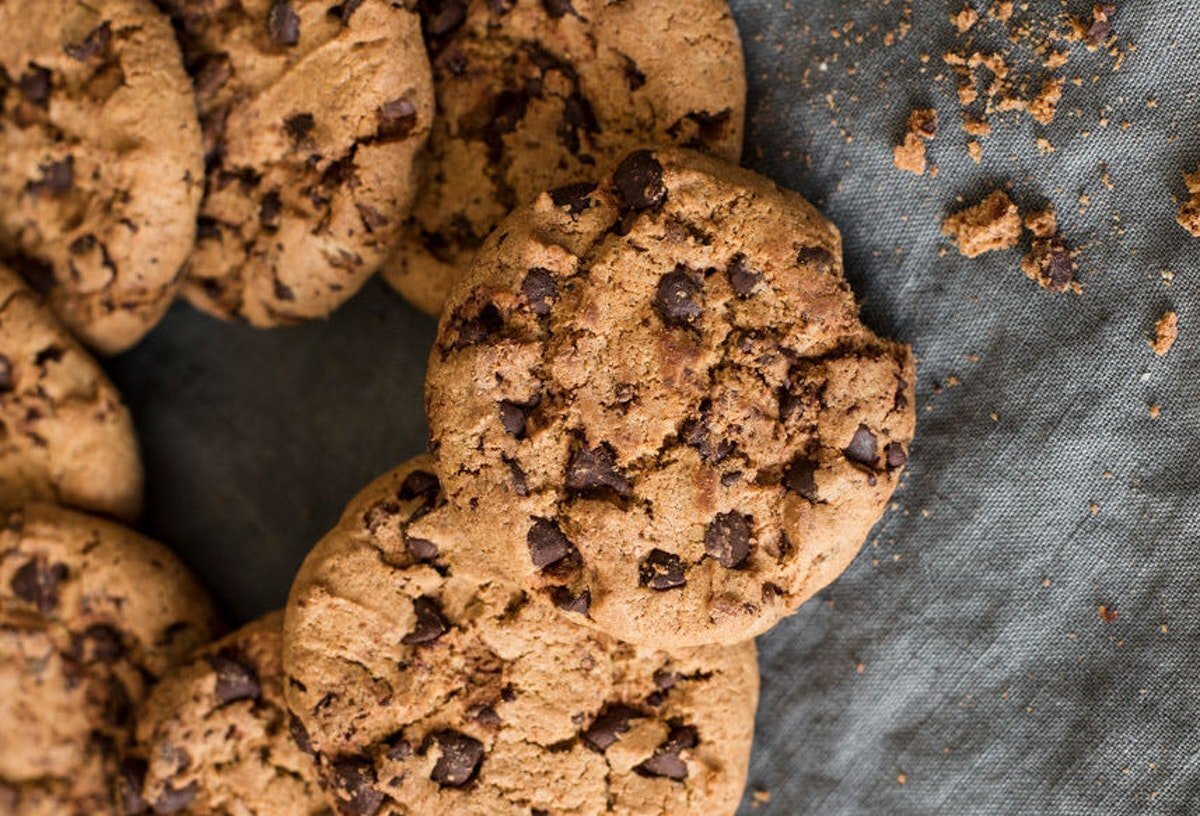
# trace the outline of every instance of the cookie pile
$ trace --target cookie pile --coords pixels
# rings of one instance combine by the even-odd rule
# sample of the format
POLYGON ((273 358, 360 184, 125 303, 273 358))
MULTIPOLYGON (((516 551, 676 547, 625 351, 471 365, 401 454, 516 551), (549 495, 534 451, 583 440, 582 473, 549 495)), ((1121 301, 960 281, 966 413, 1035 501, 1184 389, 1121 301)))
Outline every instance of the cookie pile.
POLYGON ((754 640, 839 575, 882 514, 906 462, 914 427, 912 352, 867 330, 842 272, 840 233, 805 200, 732 163, 741 153, 745 82, 739 38, 725 1, 623 0, 422 0, 419 10, 382 0, 120 0, 8 0, 0 5, 0 37, 0 277, 0 504, 7 512, 0 561, 0 812, 22 814, 732 814, 746 781, 759 683, 754 640), (415 305, 441 317, 425 383, 431 449, 366 486, 305 560, 283 608, 221 638, 206 595, 167 550, 107 518, 135 522, 141 504, 141 465, 128 411, 80 341, 105 354, 135 344, 178 294, 212 315, 268 327, 328 314, 378 271, 415 305))

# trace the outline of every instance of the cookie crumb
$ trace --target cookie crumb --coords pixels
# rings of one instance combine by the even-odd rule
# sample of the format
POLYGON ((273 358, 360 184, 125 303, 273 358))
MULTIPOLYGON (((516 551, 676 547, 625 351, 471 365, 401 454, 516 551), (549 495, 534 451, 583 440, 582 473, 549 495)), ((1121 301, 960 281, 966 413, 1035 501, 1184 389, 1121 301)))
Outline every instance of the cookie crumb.
POLYGON ((1061 292, 1072 287, 1076 265, 1072 253, 1059 233, 1054 233, 1046 237, 1038 237, 1033 240, 1030 249, 1021 260, 1021 270, 1031 279, 1047 290, 1053 292, 1061 292))
POLYGON ((1155 326, 1155 339, 1149 343, 1155 354, 1162 357, 1168 353, 1178 338, 1178 322, 1177 313, 1171 309, 1162 314, 1155 326))
POLYGON ((897 784, 902 786, 906 785, 907 781, 907 775, 903 772, 897 773, 896 780, 897 784))
POLYGON ((770 791, 759 789, 753 791, 751 799, 751 805, 754 810, 772 801, 770 791))
POLYGON ((1161 407, 1156 404, 1150 404, 1148 407, 1148 412, 1151 419, 1156 419, 1160 417, 1161 411, 1161 407))
POLYGON ((967 2, 959 12, 951 16, 951 20, 959 34, 964 34, 972 28, 979 20, 979 13, 967 2))
POLYGON ((967 142, 967 151, 969 156, 975 164, 980 164, 982 160, 983 149, 981 144, 979 141, 972 139, 967 142))
POLYGON ((1057 231, 1057 224, 1055 211, 1052 205, 1048 205, 1046 208, 1029 213, 1024 220, 1025 227, 1038 238, 1049 238, 1057 231))
POLYGON ((1053 122, 1056 114, 1057 105, 1063 94, 1063 80, 1059 78, 1053 78, 1046 81, 1035 98, 1029 102, 1027 108, 1031 116, 1038 122, 1042 124, 1049 124, 1053 122))
POLYGON ((1185 175, 1185 183, 1192 198, 1181 206, 1177 216, 1178 223, 1194 237, 1200 238, 1200 167, 1193 173, 1185 175))
POLYGON ((997 189, 979 203, 948 216, 942 224, 942 232, 953 240, 960 253, 966 257, 973 258, 986 252, 1014 247, 1019 242, 1022 226, 1019 210, 1004 190, 997 189))
POLYGON ((920 108, 912 111, 908 117, 907 130, 903 142, 893 148, 895 166, 900 170, 920 175, 925 173, 927 166, 925 142, 934 138, 938 129, 938 115, 936 110, 931 108, 920 108))
POLYGON ((1103 605, 1099 605, 1097 609, 1097 614, 1104 623, 1109 624, 1113 623, 1119 618, 1120 614, 1119 610, 1103 605))

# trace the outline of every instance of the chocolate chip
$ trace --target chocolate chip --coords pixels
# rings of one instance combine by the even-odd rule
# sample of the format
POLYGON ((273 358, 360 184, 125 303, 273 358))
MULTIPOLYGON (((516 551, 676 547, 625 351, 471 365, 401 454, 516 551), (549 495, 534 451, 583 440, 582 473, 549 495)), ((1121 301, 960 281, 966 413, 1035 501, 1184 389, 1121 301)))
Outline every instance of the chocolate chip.
POLYGON ((639 579, 641 584, 655 590, 667 590, 684 586, 686 582, 683 563, 678 555, 656 548, 651 550, 639 567, 639 579))
POLYGON ((499 415, 502 425, 507 433, 519 439, 524 437, 526 422, 526 410, 525 406, 506 400, 498 403, 499 415))
POLYGON ((623 54, 624 60, 623 71, 630 91, 637 91, 646 84, 646 77, 637 64, 633 59, 623 54))
POLYGON ((285 302, 291 302, 295 300, 295 294, 292 288, 276 278, 273 284, 273 292, 276 299, 285 302))
POLYGON ((165 786, 162 792, 153 802, 153 809, 155 813, 164 816, 182 811, 192 803, 198 791, 198 784, 193 781, 184 787, 177 789, 169 785, 165 786))
POLYGON ((470 708, 467 714, 474 720, 486 726, 493 727, 498 727, 502 724, 502 720, 492 705, 477 705, 470 708))
POLYGON ((79 43, 69 44, 64 47, 65 53, 76 61, 84 62, 101 53, 107 48, 111 38, 111 23, 106 21, 90 31, 79 43))
POLYGON ((677 266, 675 270, 663 276, 660 280, 656 290, 654 305, 661 319, 667 324, 682 327, 690 327, 703 314, 703 290, 700 282, 683 266, 677 266))
POLYGON ((745 255, 738 253, 731 260, 727 268, 727 273, 731 287, 739 298, 745 299, 752 295, 755 289, 763 277, 762 273, 750 268, 747 264, 745 255))
POLYGON ((449 625, 442 613, 439 603, 435 598, 428 596, 421 596, 413 600, 413 610, 416 618, 416 622, 412 631, 402 637, 401 642, 406 645, 423 645, 435 642, 448 631, 449 625))
POLYGON ((850 461, 870 467, 874 466, 878 460, 877 437, 868 429, 866 425, 860 424, 855 432, 849 445, 843 452, 844 456, 850 461))
POLYGON ((376 789, 376 775, 374 767, 370 760, 362 757, 350 757, 340 759, 332 764, 332 786, 338 812, 346 816, 373 816, 381 806, 384 797, 382 793, 376 789))
POLYGON ((257 673, 254 668, 241 661, 232 649, 223 649, 215 655, 210 655, 204 658, 216 675, 214 694, 220 706, 244 699, 258 700, 261 690, 257 673))
POLYGON ((803 247, 798 252, 797 257, 797 261, 800 265, 816 267, 818 271, 825 273, 831 272, 834 265, 834 257, 828 250, 822 247, 803 247))
POLYGON ((125 651, 120 634, 114 627, 106 624, 93 624, 84 631, 80 644, 81 653, 80 657, 84 660, 96 660, 109 666, 123 655, 125 651))
POLYGON ((893 470, 903 466, 907 463, 907 455, 902 445, 898 442, 892 442, 885 446, 884 451, 887 466, 888 470, 893 470))
POLYGON ((363 0, 345 0, 340 4, 335 6, 330 9, 330 13, 337 17, 343 25, 348 25, 352 16, 362 4, 363 0))
POLYGON ((693 111, 686 114, 667 128, 667 135, 679 143, 686 134, 689 138, 681 144, 686 147, 701 149, 714 142, 723 139, 727 131, 732 114, 731 109, 725 109, 716 113, 705 111, 693 111))
POLYGON ((568 612, 586 615, 590 608, 591 597, 590 591, 585 589, 575 596, 566 586, 555 586, 550 589, 550 599, 558 608, 568 612))
POLYGON ((259 211, 259 222, 264 229, 272 231, 277 230, 282 209, 282 203, 278 190, 273 190, 264 195, 261 201, 259 211))
POLYGON ((610 492, 622 497, 630 496, 632 488, 629 479, 617 469, 615 462, 615 452, 606 442, 589 450, 581 447, 574 451, 568 464, 565 481, 566 488, 570 491, 585 495, 595 495, 610 492))
POLYGON ((411 742, 404 736, 403 732, 398 732, 385 740, 388 746, 386 755, 389 760, 402 760, 412 755, 413 750, 411 742))
POLYGON ((564 100, 563 119, 557 130, 557 134, 569 151, 575 154, 580 153, 581 145, 579 134, 580 130, 592 133, 599 132, 599 126, 590 103, 580 92, 575 91, 564 100))
POLYGON ((294 714, 289 714, 289 732, 293 741, 302 752, 310 756, 315 756, 315 752, 312 746, 310 737, 307 730, 303 724, 294 714))
POLYGON ((11 361, 6 355, 0 354, 0 393, 5 393, 10 392, 14 389, 13 370, 11 361))
POLYGON ((540 570, 559 563, 566 559, 579 556, 577 550, 554 520, 536 517, 527 533, 527 543, 532 563, 540 570))
POLYGON ((657 689, 661 691, 667 691, 673 688, 678 682, 680 678, 678 673, 662 669, 658 669, 653 674, 652 678, 657 689))
POLYGON ((456 350, 481 343, 502 330, 504 323, 502 315, 494 304, 488 303, 482 308, 477 316, 461 322, 458 329, 457 338, 454 344, 456 350))
POLYGON ((115 726, 122 726, 129 723, 134 713, 134 707, 133 702, 125 685, 114 673, 107 676, 107 686, 103 708, 103 717, 106 722, 115 726))
POLYGON ((51 292, 58 283, 53 268, 49 263, 25 254, 18 254, 7 259, 10 266, 39 294, 45 295, 51 292))
POLYGON ((440 481, 436 475, 428 471, 418 469, 407 474, 396 494, 401 501, 409 501, 420 497, 426 505, 433 504, 436 500, 440 492, 440 481))
POLYGON ((616 703, 604 707, 591 724, 583 733, 582 737, 585 743, 596 751, 603 753, 614 743, 618 740, 619 736, 629 730, 631 720, 642 718, 646 716, 641 712, 624 704, 616 703))
POLYGON ((658 207, 666 198, 667 192, 663 182, 663 167, 649 150, 642 149, 632 152, 622 160, 613 173, 613 179, 617 193, 627 209, 642 210, 658 207))
POLYGON ((782 482, 785 489, 810 501, 817 501, 817 487, 815 475, 819 465, 816 461, 800 456, 791 461, 785 470, 782 482))
POLYGON ((274 43, 281 46, 295 46, 299 40, 299 17, 292 8, 290 0, 273 0, 267 19, 267 26, 269 34, 274 43))
POLYGON ((495 152, 503 147, 503 136, 514 131, 525 115, 530 97, 525 91, 504 90, 495 97, 491 119, 486 126, 484 132, 484 140, 495 152))
POLYGON ((67 193, 72 189, 74 181, 73 168, 74 164, 72 155, 62 160, 39 165, 39 169, 42 175, 40 180, 26 183, 26 188, 28 192, 35 195, 45 191, 55 195, 67 193))
POLYGON ((32 105, 43 108, 47 107, 51 89, 51 70, 30 62, 27 70, 17 79, 17 86, 26 100, 32 105))
POLYGON ((434 37, 443 37, 460 27, 466 19, 466 4, 460 0, 433 0, 426 5, 430 7, 423 16, 430 34, 434 37))
POLYGON ((548 15, 553 18, 561 18, 568 14, 574 14, 576 13, 570 0, 541 0, 543 7, 548 15))
POLYGON ((705 533, 705 548, 708 555, 716 559, 720 565, 728 569, 735 569, 741 566, 749 556, 751 531, 749 517, 737 512, 719 513, 709 524, 705 533))
POLYGON ((59 585, 68 576, 68 569, 65 564, 60 563, 48 564, 45 558, 39 555, 32 558, 16 571, 10 583, 11 589, 17 597, 29 603, 35 604, 41 614, 48 615, 54 610, 58 602, 59 585))
POLYGON ((48 346, 38 351, 35 355, 34 361, 36 365, 44 370, 49 363, 60 361, 64 355, 63 349, 57 346, 48 346))
POLYGON ((504 460, 509 469, 514 491, 519 497, 525 497, 529 495, 528 485, 526 475, 518 462, 505 456, 504 460))
POLYGON ((417 114, 415 106, 407 97, 402 97, 386 103, 377 110, 378 124, 376 138, 383 141, 404 139, 410 135, 417 125, 417 114))
POLYGON ((417 560, 423 562, 430 562, 436 560, 440 554, 438 546, 433 542, 423 539, 412 537, 405 534, 404 538, 406 546, 412 556, 417 560))
POLYGON ((284 119, 283 124, 284 130, 292 141, 297 142, 301 142, 311 133, 315 126, 315 119, 312 113, 302 112, 291 116, 284 119))
POLYGON ((121 763, 117 780, 118 797, 122 812, 126 816, 133 816, 144 813, 150 807, 142 795, 145 776, 148 766, 144 760, 133 758, 124 758, 121 763))
POLYGON ((544 316, 550 313, 552 306, 558 297, 557 284, 551 271, 536 267, 529 270, 522 282, 521 289, 523 295, 531 310, 538 316, 544 316))
POLYGON ((484 748, 480 741, 459 732, 445 729, 434 733, 429 737, 441 753, 431 773, 431 779, 444 787, 462 787, 471 781, 477 773, 483 758, 484 748))
POLYGON ((590 195, 595 189, 596 185, 588 182, 579 182, 562 186, 551 190, 549 194, 554 205, 558 207, 566 207, 572 216, 578 215, 592 206, 590 195))
POLYGON ((679 755, 685 750, 695 748, 699 742, 697 729, 693 726, 678 725, 672 727, 665 742, 656 749, 652 756, 634 768, 638 774, 651 777, 663 777, 676 781, 681 781, 687 778, 688 772, 686 764, 679 755))

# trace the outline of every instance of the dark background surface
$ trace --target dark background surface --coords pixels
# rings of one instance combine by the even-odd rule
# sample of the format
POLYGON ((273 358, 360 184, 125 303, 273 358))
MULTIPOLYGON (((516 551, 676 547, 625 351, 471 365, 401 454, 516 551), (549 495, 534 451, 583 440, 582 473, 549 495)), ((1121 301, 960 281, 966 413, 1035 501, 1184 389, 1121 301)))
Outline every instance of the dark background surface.
MULTIPOLYGON (((1173 222, 1184 173, 1200 164, 1200 13, 1191 2, 1122 2, 1114 25, 1123 48, 1137 46, 1115 74, 1110 56, 1074 47, 1058 118, 1046 128, 1013 114, 996 119, 980 167, 969 161, 941 53, 957 41, 947 17, 958 2, 913 2, 912 32, 889 48, 882 40, 905 16, 901 2, 733 2, 748 54, 751 95, 746 163, 817 201, 844 231, 848 276, 874 329, 912 343, 919 358, 918 434, 894 508, 844 577, 760 641, 763 693, 749 788, 769 791, 770 801, 746 814, 1200 814, 1200 297, 1200 246, 1173 222), (1081 249, 1083 295, 1049 295, 1021 275, 1016 250, 967 261, 953 252, 941 257, 938 226, 945 213, 1009 180, 1022 206, 1054 201, 1067 239, 1081 249), (890 153, 911 107, 934 103, 944 126, 930 149, 940 175, 917 178, 894 170, 890 153), (1182 337, 1168 357, 1154 357, 1146 342, 1165 308, 1178 310, 1182 337), (1057 150, 1041 155, 1033 141, 1044 134, 1057 150), (1107 162, 1113 189, 1102 183, 1100 162, 1107 162)), ((108 366, 132 406, 149 474, 145 529, 171 546, 201 575, 234 625, 282 604, 293 571, 356 489, 425 446, 421 377, 435 326, 376 281, 328 322, 266 332, 214 322, 179 304, 145 343, 108 366)), ((1031 13, 1086 12, 1089 4, 1034 1, 1031 13)))

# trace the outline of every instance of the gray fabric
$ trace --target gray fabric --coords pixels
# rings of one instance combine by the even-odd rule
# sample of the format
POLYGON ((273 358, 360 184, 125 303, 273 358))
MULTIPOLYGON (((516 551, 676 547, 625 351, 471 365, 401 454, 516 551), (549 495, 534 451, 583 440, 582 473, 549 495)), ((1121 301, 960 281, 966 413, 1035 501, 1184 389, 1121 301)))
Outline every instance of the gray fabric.
MULTIPOLYGON (((1056 123, 1043 129, 1015 117, 986 139, 983 166, 968 161, 949 82, 933 83, 939 56, 953 41, 947 16, 959 3, 917 1, 912 34, 891 49, 880 46, 881 32, 895 29, 902 4, 745 0, 733 3, 749 50, 752 118, 746 162, 815 200, 843 228, 848 275, 877 331, 912 342, 919 356, 919 426, 908 472, 891 513, 845 577, 760 641, 764 686, 750 784, 772 794, 758 814, 1200 814, 1200 379, 1199 245, 1174 224, 1172 196, 1183 195, 1182 172, 1200 164, 1200 16, 1188 1, 1122 3, 1115 30, 1140 47, 1114 75, 1106 57, 1077 52, 1066 74, 1085 77, 1083 87, 1068 86, 1056 123), (959 195, 971 200, 1009 178, 1022 205, 1054 200, 1067 237, 1083 248, 1083 296, 1046 294, 1020 274, 1015 251, 965 261, 954 252, 939 258, 938 223, 959 195), (930 149, 940 177, 916 179, 892 169, 890 151, 912 106, 930 101, 941 109, 944 129, 930 149), (1183 336, 1169 356, 1156 359, 1145 342, 1166 307, 1178 309, 1183 336), (827 31, 851 18, 867 41, 846 50, 827 31), (1044 132, 1058 150, 1039 156, 1032 140, 1044 132), (1108 161, 1115 190, 1101 185, 1099 162, 1108 161), (922 52, 934 55, 925 78, 916 74, 922 52), (933 385, 953 375, 962 383, 934 394, 933 385), (1093 199, 1086 216, 1077 211, 1081 191, 1093 199), (1102 604, 1120 615, 1107 624, 1097 612, 1102 604), (1164 269, 1177 273, 1170 289, 1160 281, 1164 269), (1159 420, 1147 416, 1150 402, 1163 406, 1159 420), (832 117, 854 137, 846 143, 832 117)), ((265 333, 217 323, 179 306, 145 344, 110 365, 140 424, 149 474, 148 529, 175 547, 209 584, 234 623, 281 604, 299 561, 358 486, 422 448, 421 377, 433 326, 376 283, 327 323, 265 333)))

